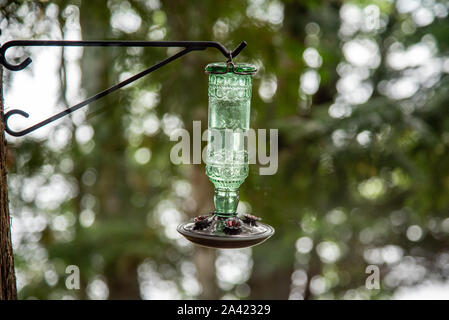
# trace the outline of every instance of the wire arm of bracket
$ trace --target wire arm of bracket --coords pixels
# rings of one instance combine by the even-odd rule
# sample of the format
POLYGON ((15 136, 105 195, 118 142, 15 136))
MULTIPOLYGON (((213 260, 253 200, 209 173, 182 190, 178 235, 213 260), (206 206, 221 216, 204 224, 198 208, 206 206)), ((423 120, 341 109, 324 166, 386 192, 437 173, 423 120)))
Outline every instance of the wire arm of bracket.
POLYGON ((110 46, 125 47, 184 47, 184 49, 147 69, 107 89, 102 91, 79 103, 63 111, 40 122, 20 131, 15 131, 10 128, 8 124, 9 118, 14 115, 19 115, 28 119, 29 114, 23 110, 17 109, 10 110, 6 114, 2 115, 2 119, 5 125, 5 131, 9 134, 17 137, 25 135, 61 118, 103 97, 145 76, 163 66, 179 58, 192 51, 199 51, 210 47, 217 49, 230 61, 241 52, 246 45, 244 41, 235 49, 232 51, 227 50, 224 46, 217 42, 207 41, 165 41, 159 42, 143 41, 70 41, 48 40, 16 40, 5 43, 0 49, 0 63, 10 70, 15 71, 21 70, 28 66, 32 61, 29 57, 17 65, 8 63, 5 55, 8 48, 16 46, 92 46, 108 47, 110 46))
POLYGON ((9 48, 18 46, 27 47, 39 46, 74 47, 183 47, 187 49, 203 50, 207 48, 216 48, 228 59, 232 60, 232 58, 236 57, 246 45, 245 41, 241 42, 237 48, 231 52, 218 42, 210 41, 124 41, 88 40, 80 41, 58 40, 15 40, 4 43, 0 49, 0 62, 8 69, 12 71, 18 71, 27 67, 32 61, 32 59, 28 57, 19 64, 15 65, 8 62, 6 56, 6 52, 9 48))

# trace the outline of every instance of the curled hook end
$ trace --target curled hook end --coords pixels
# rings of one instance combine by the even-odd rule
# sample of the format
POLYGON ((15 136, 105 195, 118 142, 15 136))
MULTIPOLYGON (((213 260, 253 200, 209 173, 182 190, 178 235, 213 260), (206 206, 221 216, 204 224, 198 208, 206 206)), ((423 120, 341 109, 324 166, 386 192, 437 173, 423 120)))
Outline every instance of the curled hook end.
POLYGON ((5 125, 5 131, 9 134, 16 137, 26 135, 24 134, 28 133, 28 130, 19 131, 15 131, 9 128, 8 121, 8 120, 12 115, 17 114, 27 118, 29 117, 29 114, 26 112, 22 110, 16 109, 14 109, 4 114, 3 119, 3 121, 5 125))
POLYGON ((13 65, 6 61, 6 58, 3 56, 1 60, 3 60, 0 62, 4 65, 3 66, 12 71, 17 71, 21 70, 25 68, 30 64, 31 64, 32 60, 31 58, 27 57, 24 61, 17 65, 13 65))
POLYGON ((10 41, 0 47, 0 63, 6 68, 12 71, 18 71, 23 69, 27 67, 32 61, 33 60, 29 57, 28 57, 23 61, 20 64, 16 65, 9 63, 6 58, 6 53, 7 49, 13 46, 15 46, 18 41, 10 41))

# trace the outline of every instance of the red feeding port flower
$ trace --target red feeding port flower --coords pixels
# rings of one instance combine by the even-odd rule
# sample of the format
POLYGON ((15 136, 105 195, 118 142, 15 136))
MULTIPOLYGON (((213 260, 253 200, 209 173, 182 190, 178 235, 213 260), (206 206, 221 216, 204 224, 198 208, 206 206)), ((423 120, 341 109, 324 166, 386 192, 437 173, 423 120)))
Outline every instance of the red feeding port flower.
POLYGON ((194 222, 196 222, 194 223, 206 220, 208 217, 209 216, 202 215, 204 216, 199 216, 194 218, 194 222))
POLYGON ((235 217, 234 218, 230 218, 226 220, 225 221, 225 232, 229 233, 230 234, 236 234, 240 232, 241 228, 241 223, 239 218, 235 217))
POLYGON ((234 219, 230 219, 226 221, 226 225, 229 227, 234 228, 236 228, 240 226, 240 221, 238 219, 232 218, 234 219))
POLYGON ((245 214, 244 217, 243 222, 250 225, 255 226, 257 225, 257 221, 259 221, 262 219, 259 217, 257 217, 253 215, 247 214, 245 214))
POLYGON ((193 221, 195 223, 194 228, 194 230, 200 230, 204 229, 208 227, 210 223, 209 216, 203 215, 204 216, 199 216, 194 218, 193 221))

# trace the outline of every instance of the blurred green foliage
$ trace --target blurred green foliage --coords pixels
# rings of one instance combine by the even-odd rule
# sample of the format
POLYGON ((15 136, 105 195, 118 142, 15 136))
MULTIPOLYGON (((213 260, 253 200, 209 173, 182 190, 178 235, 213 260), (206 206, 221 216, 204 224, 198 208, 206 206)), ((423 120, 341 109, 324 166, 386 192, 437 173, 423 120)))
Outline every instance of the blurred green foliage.
MULTIPOLYGON (((45 38, 52 34, 47 29, 35 27, 44 22, 58 29, 63 39, 80 26, 82 39, 159 40, 216 40, 233 49, 243 39, 249 43, 237 60, 254 63, 261 69, 254 79, 251 128, 279 128, 279 168, 276 175, 261 177, 255 164, 240 191, 245 207, 276 228, 276 235, 262 245, 243 252, 250 258, 247 278, 233 282, 221 279, 205 281, 189 267, 219 269, 220 263, 203 266, 198 254, 216 255, 216 251, 201 251, 176 239, 175 224, 204 211, 204 205, 193 200, 211 193, 212 184, 199 182, 195 170, 204 174, 204 165, 175 166, 168 160, 172 143, 167 134, 179 125, 191 130, 193 120, 207 121, 207 78, 202 67, 211 62, 224 60, 214 49, 192 54, 91 105, 85 121, 66 120, 54 125, 53 136, 70 127, 69 140, 59 148, 32 138, 16 139, 8 144, 14 155, 9 175, 12 218, 25 226, 14 244, 20 298, 158 298, 145 284, 178 298, 218 298, 222 297, 286 299, 291 298, 354 298, 373 299, 390 297, 397 288, 449 277, 449 250, 449 156, 448 115, 449 29, 448 1, 386 1, 295 1, 261 0, 239 1, 163 1, 151 0, 63 1, 5 1, 1 7, 2 33, 17 38, 16 28, 22 28, 24 38, 45 38), (71 191, 59 203, 50 205, 36 195, 56 177, 66 181, 71 191), (65 266, 74 264, 80 267, 81 291, 65 289, 65 266), (380 268, 381 290, 365 289, 366 266, 374 264, 380 268), (34 179, 43 180, 33 192, 28 190, 34 179), (203 294, 190 282, 191 278, 203 285, 203 294), (83 130, 94 134, 84 142, 83 130), (43 218, 42 228, 31 228, 43 218)), ((133 74, 168 56, 165 49, 138 50, 85 48, 79 64, 82 71, 82 95, 89 96, 118 82, 125 74, 133 74)), ((70 106, 65 93, 70 75, 67 59, 61 59, 61 102, 70 106)))

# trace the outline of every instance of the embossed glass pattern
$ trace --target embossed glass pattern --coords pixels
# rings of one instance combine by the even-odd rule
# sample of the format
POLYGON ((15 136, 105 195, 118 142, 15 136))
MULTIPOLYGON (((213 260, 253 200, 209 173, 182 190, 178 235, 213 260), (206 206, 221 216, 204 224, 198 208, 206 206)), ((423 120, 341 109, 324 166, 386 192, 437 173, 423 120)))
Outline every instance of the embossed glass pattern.
MULTIPOLYGON (((235 215, 239 199, 238 189, 248 175, 248 159, 247 132, 249 128, 250 116, 250 106, 252 82, 251 75, 244 75, 229 72, 221 74, 209 73, 209 117, 208 122, 209 128, 208 145, 206 163, 206 173, 215 187, 214 203, 217 215, 228 216, 235 215)), ((226 64, 215 63, 207 66, 206 71, 213 71, 226 70, 226 64)), ((255 70, 254 66, 246 64, 235 64, 236 69, 255 70)))

